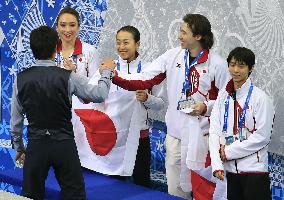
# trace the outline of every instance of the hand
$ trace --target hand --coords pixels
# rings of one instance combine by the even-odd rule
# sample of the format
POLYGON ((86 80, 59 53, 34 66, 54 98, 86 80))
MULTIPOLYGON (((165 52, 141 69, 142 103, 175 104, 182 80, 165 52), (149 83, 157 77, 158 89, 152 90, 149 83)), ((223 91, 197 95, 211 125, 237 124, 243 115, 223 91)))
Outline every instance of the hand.
POLYGON ((113 69, 117 66, 116 65, 113 59, 112 58, 108 58, 104 60, 99 67, 99 71, 101 74, 103 70, 108 69, 115 70, 113 69))
POLYGON ((24 153, 25 152, 18 151, 17 150, 15 159, 16 161, 20 159, 21 159, 21 158, 24 153))
POLYGON ((226 161, 225 149, 225 145, 221 145, 220 147, 219 154, 220 152, 220 157, 223 162, 226 161))
POLYGON ((197 102, 197 103, 192 105, 191 108, 194 110, 190 113, 188 114, 194 116, 198 116, 202 114, 203 114, 206 108, 206 105, 202 102, 197 102))
POLYGON ((137 90, 136 93, 136 99, 139 101, 144 102, 148 99, 148 95, 147 90, 137 90))
POLYGON ((224 180, 224 171, 215 171, 213 174, 213 176, 221 180, 224 180))
POLYGON ((71 59, 67 58, 65 58, 64 57, 63 62, 64 60, 63 65, 65 69, 74 71, 76 68, 76 67, 73 63, 71 59))
POLYGON ((24 152, 17 151, 16 154, 15 161, 16 159, 16 167, 22 168, 24 164, 25 156, 24 152))

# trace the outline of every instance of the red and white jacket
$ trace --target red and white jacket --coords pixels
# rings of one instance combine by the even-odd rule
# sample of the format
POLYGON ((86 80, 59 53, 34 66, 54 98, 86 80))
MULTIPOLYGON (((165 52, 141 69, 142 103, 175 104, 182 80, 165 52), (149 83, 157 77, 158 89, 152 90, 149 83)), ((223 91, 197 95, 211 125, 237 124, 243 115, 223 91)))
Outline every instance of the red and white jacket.
POLYGON ((226 61, 216 53, 205 50, 191 69, 190 73, 193 89, 191 95, 195 102, 204 102, 207 106, 207 110, 204 116, 194 117, 177 110, 177 106, 182 94, 183 83, 185 80, 185 63, 184 59, 185 53, 185 49, 178 47, 169 50, 152 62, 146 70, 139 74, 135 74, 127 75, 117 72, 118 76, 113 77, 113 83, 114 83, 128 90, 146 89, 158 83, 166 78, 168 103, 168 107, 165 119, 167 127, 167 134, 179 139, 181 139, 181 177, 180 184, 184 192, 191 191, 191 187, 188 176, 189 170, 187 169, 198 169, 204 167, 207 153, 208 151, 208 145, 206 137, 204 135, 208 134, 209 124, 209 118, 211 111, 219 90, 225 86, 229 79, 229 75, 226 61))
MULTIPOLYGON (((75 72, 81 75, 83 75, 87 77, 92 77, 92 76, 96 71, 99 65, 99 55, 98 51, 95 47, 95 46, 89 44, 81 41, 80 40, 78 37, 75 42, 75 45, 73 53, 68 57, 73 60, 73 64, 77 66, 75 72)), ((60 39, 57 45, 57 50, 56 54, 55 61, 58 67, 64 68, 63 61, 63 57, 61 52, 62 48, 62 43, 60 39)))
MULTIPOLYGON (((149 127, 147 121, 148 116, 147 111, 147 109, 151 109, 155 111, 159 111, 163 109, 166 105, 166 99, 165 94, 167 94, 163 92, 165 85, 166 84, 162 83, 159 86, 158 90, 153 90, 155 91, 153 95, 152 94, 148 94, 148 98, 145 102, 141 102, 144 106, 142 107, 144 108, 139 111, 140 115, 142 115, 145 120, 145 121, 142 126, 142 130, 145 130, 149 129, 149 127)), ((116 67, 117 72, 118 70, 120 74, 132 74, 137 73, 137 70, 140 64, 141 70, 140 68, 141 72, 145 70, 146 70, 149 65, 149 63, 144 63, 139 55, 137 58, 129 63, 125 60, 123 60, 120 56, 119 59, 115 61, 118 62, 120 66, 120 67, 119 71, 116 67)), ((114 85, 110 86, 116 90, 120 90, 128 94, 132 94, 131 98, 135 99, 135 92, 128 91, 114 85)), ((147 135, 143 135, 143 131, 142 131, 141 136, 142 138, 147 135)), ((122 107, 124 106, 123 104, 122 107)))
POLYGON ((224 141, 223 127, 224 121, 225 105, 228 95, 230 95, 229 102, 227 130, 227 136, 231 136, 238 137, 238 133, 237 129, 240 115, 244 106, 250 86, 252 84, 250 79, 246 79, 248 80, 243 84, 241 88, 236 90, 236 98, 235 103, 232 96, 233 94, 233 84, 232 80, 228 83, 226 88, 220 92, 210 117, 209 142, 212 170, 213 172, 218 170, 221 171, 225 169, 226 171, 236 173, 257 173, 268 172, 268 143, 269 145, 272 130, 274 114, 274 109, 272 101, 262 90, 253 85, 253 89, 248 106, 242 130, 242 135, 246 137, 244 141, 236 140, 230 144, 225 146, 226 161, 222 163, 219 153, 220 146, 220 142, 224 141))

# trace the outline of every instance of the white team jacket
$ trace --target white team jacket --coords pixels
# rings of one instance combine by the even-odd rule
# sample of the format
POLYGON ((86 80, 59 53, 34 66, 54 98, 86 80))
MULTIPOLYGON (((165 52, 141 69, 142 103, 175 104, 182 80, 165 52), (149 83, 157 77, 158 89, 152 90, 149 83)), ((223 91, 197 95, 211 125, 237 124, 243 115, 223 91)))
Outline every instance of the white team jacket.
MULTIPOLYGON (((252 93, 246 113, 245 120, 243 127, 243 135, 247 138, 240 143, 240 140, 236 140, 231 144, 225 146, 225 152, 227 160, 224 164, 224 167, 219 155, 220 141, 224 140, 224 136, 222 132, 223 128, 224 120, 225 104, 228 94, 232 94, 233 88, 233 82, 231 80, 225 89, 220 92, 213 109, 210 119, 209 142, 211 159, 212 171, 220 170, 224 170, 235 173, 243 173, 268 172, 268 155, 267 151, 270 140, 274 115, 274 109, 272 101, 262 90, 255 86, 254 85, 252 93)), ((233 129, 238 123, 240 114, 244 106, 251 83, 251 79, 247 79, 240 89, 237 89, 236 94, 236 106, 237 110, 234 115, 234 101, 231 95, 229 102, 228 125, 227 134, 230 136, 238 136, 235 130, 235 135, 233 129)))
MULTIPOLYGON (((74 52, 68 57, 73 60, 73 64, 77 66, 76 71, 76 73, 89 77, 91 77, 96 71, 99 65, 99 55, 98 51, 95 47, 95 46, 89 44, 81 41, 78 37, 75 42, 74 52)), ((58 67, 60 67, 64 68, 63 63, 63 58, 61 53, 62 45, 61 41, 59 41, 57 45, 57 54, 56 52, 55 63, 56 61, 58 67)))
MULTIPOLYGON (((144 108, 139 111, 140 115, 142 115, 145 120, 145 122, 142 127, 142 130, 145 130, 149 128, 147 124, 147 108, 151 109, 155 111, 158 111, 162 109, 166 106, 166 98, 164 90, 165 90, 165 83, 161 83, 159 89, 157 90, 152 90, 156 92, 152 95, 148 93, 148 98, 144 103, 143 101, 144 108)), ((137 57, 137 58, 129 63, 128 64, 126 60, 123 60, 120 56, 117 61, 120 65, 120 71, 119 69, 120 74, 132 74, 136 73, 140 62, 141 68, 141 72, 145 70, 149 67, 148 63, 143 62, 140 56, 137 57)), ((126 93, 131 93, 134 95, 132 96, 135 100, 135 92, 127 91, 114 85, 111 86, 115 88, 122 90, 126 93)))
POLYGON ((183 83, 185 79, 185 64, 184 60, 185 50, 178 47, 169 50, 152 62, 145 72, 138 74, 125 75, 118 72, 118 76, 113 78, 113 82, 121 86, 126 83, 126 89, 129 83, 131 83, 131 90, 144 88, 143 83, 150 84, 155 82, 155 78, 163 73, 166 73, 166 79, 168 102, 168 107, 165 119, 167 127, 167 134, 179 139, 181 139, 181 179, 180 184, 185 192, 191 191, 191 185, 188 178, 189 170, 187 169, 200 169, 204 166, 208 149, 207 139, 203 135, 208 134, 209 124, 209 116, 218 92, 221 88, 225 86, 229 79, 229 75, 226 61, 218 55, 212 52, 205 51, 192 68, 190 75, 192 81, 193 91, 192 96, 196 102, 204 102, 207 106, 207 111, 204 116, 196 117, 190 116, 178 110, 177 109, 178 102, 181 98, 183 83), (142 81, 128 81, 126 80, 144 80, 142 81), (213 90, 209 92, 211 88, 213 90))

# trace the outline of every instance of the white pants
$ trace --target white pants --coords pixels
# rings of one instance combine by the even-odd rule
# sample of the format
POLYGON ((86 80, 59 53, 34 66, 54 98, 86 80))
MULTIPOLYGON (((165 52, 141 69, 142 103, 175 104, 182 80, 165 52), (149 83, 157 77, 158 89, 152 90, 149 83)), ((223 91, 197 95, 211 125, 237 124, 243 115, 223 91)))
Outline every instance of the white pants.
POLYGON ((180 182, 181 164, 181 140, 173 137, 167 134, 166 137, 165 141, 166 149, 166 162, 165 160, 166 173, 168 189, 168 193, 175 196, 181 197, 187 199, 191 199, 190 193, 183 192, 180 186, 180 182))

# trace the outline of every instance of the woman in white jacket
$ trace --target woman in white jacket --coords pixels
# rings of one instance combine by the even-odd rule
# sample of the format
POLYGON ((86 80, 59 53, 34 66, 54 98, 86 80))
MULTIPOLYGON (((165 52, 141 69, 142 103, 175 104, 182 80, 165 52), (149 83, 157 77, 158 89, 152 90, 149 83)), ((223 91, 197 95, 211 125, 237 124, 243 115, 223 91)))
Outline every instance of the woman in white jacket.
MULTIPOLYGON (((106 133, 107 126, 102 127, 100 132, 105 134, 104 138, 108 137, 111 145, 106 152, 102 154, 93 147, 93 152, 96 154, 82 161, 89 164, 85 166, 98 172, 113 176, 114 177, 123 180, 132 175, 134 183, 146 187, 150 187, 150 166, 151 154, 149 132, 149 127, 147 121, 148 116, 147 111, 149 108, 157 111, 161 109, 166 105, 164 99, 163 86, 160 90, 155 88, 156 96, 151 95, 148 90, 140 90, 133 92, 125 90, 113 84, 112 84, 108 98, 103 103, 94 105, 95 111, 103 114, 104 118, 103 123, 108 119, 114 124, 112 136, 106 133)), ((139 73, 143 71, 147 68, 147 64, 143 62, 138 52, 140 44, 140 34, 137 28, 130 26, 125 26, 117 31, 116 38, 116 50, 119 57, 116 61, 116 70, 123 74, 127 75, 133 73, 139 73)), ((98 71, 90 81, 91 84, 96 84, 100 77, 98 71)), ((95 118, 92 123, 99 124, 95 118)), ((102 145, 106 146, 106 141, 102 145)))
MULTIPOLYGON (((151 91, 145 90, 137 90, 135 94, 136 94, 136 99, 141 102, 143 106, 139 114, 144 116, 144 122, 140 131, 140 135, 139 144, 137 151, 136 159, 132 177, 135 184, 142 185, 140 186, 150 187, 150 166, 151 154, 149 132, 148 119, 147 109, 152 109, 157 111, 161 109, 166 105, 164 99, 160 98, 162 95, 163 97, 162 91, 157 94, 159 97, 152 95, 151 91)), ((120 58, 117 61, 117 65, 116 70, 126 74, 139 73, 147 68, 147 64, 143 61, 139 55, 138 51, 140 44, 140 34, 137 28, 130 26, 125 26, 117 31, 116 40, 116 50, 120 58)), ((125 93, 132 93, 128 91, 125 93)))
POLYGON ((87 43, 81 41, 78 37, 78 33, 80 29, 80 20, 79 13, 75 9, 68 7, 64 7, 60 12, 57 18, 56 23, 56 29, 59 35, 60 39, 57 44, 57 50, 55 59, 57 66, 71 70, 78 74, 90 77, 96 72, 98 65, 99 60, 99 55, 97 50, 94 46, 87 43))
POLYGON ((210 119, 209 139, 209 143, 213 175, 222 180, 223 180, 226 171, 227 183, 227 195, 229 200, 252 200, 250 199, 267 200, 271 198, 270 186, 268 168, 268 145, 270 141, 274 115, 274 108, 271 99, 260 89, 254 85, 249 77, 255 63, 255 56, 252 51, 244 47, 236 47, 229 55, 227 59, 229 71, 233 79, 227 85, 219 94, 212 111, 210 119))

